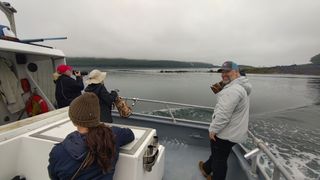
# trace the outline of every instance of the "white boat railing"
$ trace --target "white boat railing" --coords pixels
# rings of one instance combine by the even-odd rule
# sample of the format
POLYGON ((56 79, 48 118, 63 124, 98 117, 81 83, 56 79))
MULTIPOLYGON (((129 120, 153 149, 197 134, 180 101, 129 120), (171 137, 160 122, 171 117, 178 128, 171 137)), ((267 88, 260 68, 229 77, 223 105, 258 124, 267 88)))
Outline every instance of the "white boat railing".
MULTIPOLYGON (((258 171, 258 154, 260 153, 264 153, 270 160, 274 165, 274 168, 273 173, 271 178, 268 176, 264 169, 260 168, 260 171, 264 178, 268 180, 278 180, 282 177, 286 179, 287 180, 293 180, 292 176, 290 174, 284 167, 271 152, 266 142, 258 138, 250 131, 248 131, 249 136, 251 137, 256 148, 249 152, 246 153, 244 157, 251 160, 251 172, 253 175, 257 175, 258 171)), ((177 118, 175 118, 169 106, 175 106, 193 108, 204 109, 213 111, 215 109, 212 107, 202 106, 198 105, 194 105, 172 102, 155 100, 136 98, 130 98, 124 97, 124 99, 128 101, 132 101, 131 107, 132 105, 132 107, 136 106, 138 102, 145 103, 161 104, 166 107, 171 117, 173 123, 176 123, 177 118)), ((190 121, 190 119, 178 119, 181 120, 190 121)), ((205 124, 209 125, 209 123, 200 122, 201 124, 205 124)), ((146 116, 154 117, 154 115, 150 115, 146 114, 146 116)))

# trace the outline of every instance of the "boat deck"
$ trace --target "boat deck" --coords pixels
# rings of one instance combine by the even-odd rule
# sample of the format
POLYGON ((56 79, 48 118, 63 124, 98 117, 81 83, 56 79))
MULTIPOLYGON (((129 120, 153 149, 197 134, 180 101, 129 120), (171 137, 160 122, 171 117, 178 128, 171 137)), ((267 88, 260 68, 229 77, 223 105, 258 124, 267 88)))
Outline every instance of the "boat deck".
MULTIPOLYGON (((206 160, 209 156, 209 148, 205 147, 199 147, 191 145, 179 143, 171 141, 160 141, 160 143, 166 147, 165 171, 163 180, 203 180, 205 179, 202 175, 199 170, 198 165, 199 160, 206 160)), ((228 167, 227 180, 235 180, 233 179, 241 180, 245 180, 247 179, 244 173, 240 170, 240 166, 237 161, 235 155, 231 152, 228 162, 228 167)))
MULTIPOLYGON (((196 133, 194 131, 192 131, 185 128, 181 129, 177 127, 171 128, 167 125, 161 126, 160 124, 147 122, 148 123, 139 122, 139 126, 155 128, 158 134, 160 143, 161 145, 165 146, 166 150, 165 161, 165 171, 164 175, 163 180, 203 180, 205 179, 200 172, 198 166, 198 162, 201 160, 206 161, 210 154, 209 139, 206 144, 206 138, 196 141, 189 141, 188 138, 182 138, 189 136, 184 134, 196 133)), ((248 179, 241 167, 234 153, 230 153, 228 161, 228 170, 226 180, 246 180, 248 179)), ((114 117, 114 123, 121 123, 131 125, 137 125, 137 121, 114 117)), ((201 133, 208 134, 205 130, 202 132, 198 132, 202 135, 200 136, 207 137, 201 133)))

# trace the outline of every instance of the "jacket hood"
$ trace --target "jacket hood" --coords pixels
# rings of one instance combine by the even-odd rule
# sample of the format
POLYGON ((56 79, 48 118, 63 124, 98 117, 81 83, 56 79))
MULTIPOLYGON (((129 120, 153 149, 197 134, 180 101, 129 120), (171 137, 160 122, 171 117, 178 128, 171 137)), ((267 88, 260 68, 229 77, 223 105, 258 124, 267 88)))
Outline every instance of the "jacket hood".
POLYGON ((250 84, 248 79, 246 77, 242 76, 238 78, 232 81, 232 82, 225 86, 225 88, 229 87, 234 84, 238 84, 244 88, 246 91, 248 96, 249 95, 250 95, 252 89, 252 85, 250 84))
POLYGON ((87 146, 85 140, 85 136, 81 134, 77 131, 74 132, 68 135, 62 143, 63 148, 64 148, 73 159, 79 160, 84 159, 87 151, 87 146))

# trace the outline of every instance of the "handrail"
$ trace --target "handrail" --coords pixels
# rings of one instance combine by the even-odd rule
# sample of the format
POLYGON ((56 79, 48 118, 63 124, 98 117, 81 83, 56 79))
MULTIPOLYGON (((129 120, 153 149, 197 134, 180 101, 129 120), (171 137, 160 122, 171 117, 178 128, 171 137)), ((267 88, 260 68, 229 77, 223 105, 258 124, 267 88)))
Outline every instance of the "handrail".
POLYGON ((141 101, 144 102, 155 103, 167 105, 174 105, 188 107, 198 108, 207 109, 214 110, 214 108, 206 106, 194 105, 180 103, 172 102, 162 101, 158 100, 154 100, 146 99, 138 98, 122 97, 126 100, 131 100, 135 102, 141 101))
POLYGON ((276 174, 278 173, 280 173, 288 180, 293 180, 292 176, 288 173, 288 172, 283 166, 276 158, 271 152, 265 142, 258 138, 250 131, 248 131, 248 133, 252 138, 256 146, 268 156, 273 163, 274 165, 273 179, 280 179, 280 177, 276 177, 276 176, 280 176, 276 174), (280 172, 277 172, 278 171, 280 172))
MULTIPOLYGON (((253 172, 251 173, 257 174, 256 169, 258 161, 257 156, 260 151, 261 151, 266 154, 267 157, 271 160, 274 165, 273 177, 271 178, 274 180, 278 180, 280 179, 280 175, 281 173, 283 177, 288 180, 293 180, 292 176, 289 173, 270 151, 266 143, 260 139, 255 136, 249 129, 248 133, 250 137, 252 137, 254 144, 257 146, 258 150, 257 152, 251 155, 249 155, 251 160, 251 164, 253 172)), ((133 101, 132 106, 133 107, 138 101, 142 102, 159 104, 163 104, 168 110, 172 119, 173 123, 176 123, 176 119, 171 111, 169 107, 169 105, 173 105, 187 107, 206 109, 210 110, 214 110, 214 108, 206 106, 195 105, 180 103, 164 101, 156 100, 144 99, 138 98, 122 97, 126 100, 130 100, 133 101)), ((262 173, 266 179, 271 179, 265 174, 267 173, 262 173)))

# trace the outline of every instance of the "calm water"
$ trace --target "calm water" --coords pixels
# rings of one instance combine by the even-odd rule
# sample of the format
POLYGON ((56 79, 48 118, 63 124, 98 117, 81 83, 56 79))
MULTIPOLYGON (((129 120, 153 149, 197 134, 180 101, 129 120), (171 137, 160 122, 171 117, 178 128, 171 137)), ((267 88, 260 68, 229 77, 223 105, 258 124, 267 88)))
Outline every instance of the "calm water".
MULTIPOLYGON (((269 142, 273 152, 285 165, 291 169, 296 179, 318 179, 320 176, 320 77, 314 76, 282 75, 247 75, 253 86, 253 90, 251 96, 251 108, 250 129, 259 137, 269 142)), ((120 96, 135 97, 193 104, 213 107, 216 103, 216 97, 211 91, 209 87, 212 84, 220 80, 220 75, 211 73, 159 73, 155 70, 149 71, 127 71, 105 70, 109 72, 105 83, 108 89, 120 89, 120 96)), ((210 114, 197 111, 181 111, 181 109, 176 109, 176 114, 183 114, 192 118, 198 118, 193 115, 199 113, 198 120, 207 121, 211 121, 210 114)), ((155 112, 163 112, 164 107, 137 104, 134 111, 155 112)), ((270 169, 271 165, 261 157, 261 163, 265 168, 270 169)))
MULTIPOLYGON (((157 73, 157 71, 139 71, 131 72, 108 71, 108 77, 105 83, 108 89, 120 89, 121 96, 171 101, 208 106, 214 106, 216 103, 216 98, 209 87, 212 84, 220 80, 220 75, 213 73, 157 73)), ((253 90, 251 96, 251 114, 258 114, 284 110, 318 103, 320 102, 320 77, 287 75, 248 75, 248 77, 253 86, 253 90)))

